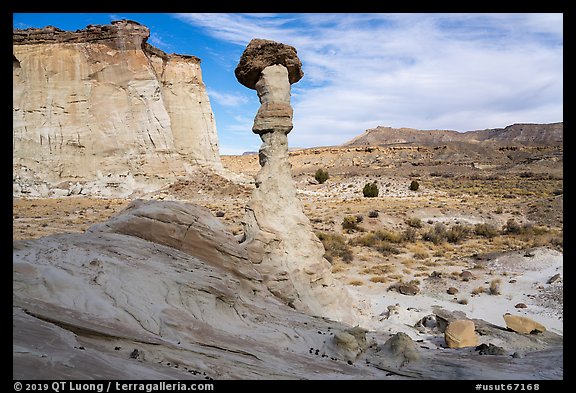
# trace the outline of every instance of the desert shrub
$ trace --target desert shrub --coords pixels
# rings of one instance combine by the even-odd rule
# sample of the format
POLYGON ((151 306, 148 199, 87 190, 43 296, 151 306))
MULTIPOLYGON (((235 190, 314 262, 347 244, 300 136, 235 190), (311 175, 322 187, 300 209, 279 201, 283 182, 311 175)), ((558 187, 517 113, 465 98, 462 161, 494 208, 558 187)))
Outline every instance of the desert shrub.
POLYGON ((424 240, 429 241, 437 245, 443 243, 447 238, 447 231, 445 225, 441 223, 436 223, 434 227, 426 232, 422 236, 424 240))
POLYGON ((406 224, 411 227, 414 228, 422 228, 422 221, 418 218, 409 218, 406 220, 406 224))
POLYGON ((372 231, 363 235, 357 237, 349 242, 353 245, 369 247, 380 252, 385 255, 394 254, 399 254, 401 251, 394 244, 402 243, 404 239, 403 234, 386 229, 381 229, 376 231, 372 231))
POLYGON ((354 279, 348 282, 349 285, 356 286, 360 286, 364 284, 364 282, 360 280, 354 279))
POLYGON ((370 278, 370 281, 376 283, 385 283, 389 280, 384 276, 374 276, 370 278))
POLYGON ((315 173, 315 180, 318 181, 319 184, 322 184, 328 180, 329 176, 328 172, 324 170, 321 168, 319 168, 315 173))
POLYGON ((370 231, 372 232, 366 233, 351 240, 351 244, 361 246, 368 247, 374 247, 377 241, 376 237, 374 236, 374 232, 370 231))
POLYGON ((353 260, 353 254, 352 250, 348 244, 343 236, 337 234, 324 232, 317 232, 316 234, 319 239, 323 244, 325 249, 324 257, 331 262, 337 257, 341 259, 345 262, 349 262, 353 260))
POLYGON ((500 206, 498 206, 495 211, 496 214, 502 214, 503 212, 503 208, 500 206))
POLYGON ((402 234, 391 230, 385 229, 380 229, 374 232, 374 236, 379 240, 385 240, 394 243, 400 243, 404 240, 402 234))
POLYGON ((550 243, 552 246, 557 247, 563 247, 563 237, 561 234, 560 236, 556 236, 551 238, 550 243))
POLYGON ((394 266, 390 264, 378 264, 368 267, 364 268, 362 271, 363 274, 380 275, 385 275, 391 273, 393 273, 395 270, 394 266))
POLYGON ((519 174, 519 177, 522 178, 530 178, 535 176, 535 174, 531 172, 523 172, 519 174))
POLYGON ((485 292, 485 288, 481 286, 472 290, 471 294, 473 295, 477 295, 481 294, 485 292))
POLYGON ((463 240, 468 236, 470 232, 468 228, 462 225, 453 225, 446 233, 446 238, 448 242, 453 243, 458 243, 463 240))
POLYGON ((366 183, 363 188, 363 193, 364 197, 377 197, 379 193, 379 191, 376 182, 372 183, 366 183))
POLYGON ((358 223, 362 223, 364 218, 362 215, 356 215, 356 222, 358 223))
POLYGON ((341 224, 343 229, 350 233, 354 231, 359 229, 358 224, 357 217, 355 216, 345 216, 341 224))
POLYGON ((498 235, 498 231, 496 227, 492 224, 486 223, 479 223, 474 225, 474 233, 478 236, 489 238, 493 238, 498 235))
POLYGON ((423 260, 428 258, 429 256, 428 252, 426 250, 422 249, 420 250, 418 250, 414 251, 413 256, 416 259, 423 260))
POLYGON ((407 227, 402 234, 403 240, 406 242, 413 242, 416 240, 418 232, 413 228, 411 227, 407 227))
POLYGON ((489 291, 490 295, 499 295, 501 294, 500 283, 501 285, 501 280, 499 279, 495 279, 490 282, 490 284, 489 291))
POLYGON ((379 212, 374 210, 368 213, 368 217, 371 218, 377 218, 379 216, 379 212))
POLYGON ((378 251, 382 253, 384 255, 396 254, 400 254, 401 252, 398 248, 388 241, 384 240, 380 240, 376 245, 374 248, 378 251))
POLYGON ((518 232, 522 235, 533 236, 539 236, 546 235, 550 231, 545 227, 534 226, 532 223, 526 223, 520 227, 520 232, 518 232))
POLYGON ((417 191, 419 189, 419 185, 418 181, 414 180, 412 180, 410 184, 409 189, 413 191, 417 191))
POLYGON ((513 219, 509 219, 502 229, 502 232, 506 234, 519 234, 521 230, 521 226, 513 219))

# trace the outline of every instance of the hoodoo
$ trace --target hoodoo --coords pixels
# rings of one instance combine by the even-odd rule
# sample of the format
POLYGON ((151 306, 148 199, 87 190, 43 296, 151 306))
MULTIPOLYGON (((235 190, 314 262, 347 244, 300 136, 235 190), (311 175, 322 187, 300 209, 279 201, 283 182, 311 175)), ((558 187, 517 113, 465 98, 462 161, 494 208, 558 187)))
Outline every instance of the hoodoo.
POLYGON ((260 136, 262 143, 259 154, 261 168, 256 177, 256 186, 246 209, 244 242, 257 269, 263 276, 270 291, 296 309, 316 315, 322 316, 352 324, 358 324, 358 311, 346 289, 333 279, 329 263, 324 257, 324 247, 315 235, 296 194, 296 189, 291 173, 291 166, 288 159, 288 133, 293 129, 290 96, 291 84, 300 80, 304 74, 295 48, 284 44, 262 39, 253 39, 246 48, 235 71, 235 75, 241 84, 257 91, 261 105, 256 115, 252 131, 260 136))

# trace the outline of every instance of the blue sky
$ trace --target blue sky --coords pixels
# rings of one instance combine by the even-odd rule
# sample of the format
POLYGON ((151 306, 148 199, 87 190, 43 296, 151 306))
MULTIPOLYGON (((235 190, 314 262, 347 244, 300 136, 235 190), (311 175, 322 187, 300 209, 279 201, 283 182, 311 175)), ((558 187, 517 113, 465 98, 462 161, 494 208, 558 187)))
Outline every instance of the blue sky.
POLYGON ((261 141, 251 130, 253 119, 259 106, 256 92, 241 85, 235 79, 234 70, 245 47, 252 38, 270 39, 295 46, 303 64, 304 78, 292 86, 292 104, 294 108, 294 128, 289 136, 290 147, 330 146, 343 143, 369 128, 383 126, 464 131, 503 127, 515 123, 547 123, 563 121, 563 15, 538 13, 460 14, 407 13, 379 14, 372 13, 304 14, 246 14, 78 13, 40 14, 22 13, 13 15, 13 28, 54 26, 66 30, 83 29, 89 24, 108 24, 113 20, 130 19, 145 25, 151 30, 149 43, 169 53, 190 54, 202 59, 202 72, 216 120, 221 154, 240 154, 245 151, 258 151, 261 141))

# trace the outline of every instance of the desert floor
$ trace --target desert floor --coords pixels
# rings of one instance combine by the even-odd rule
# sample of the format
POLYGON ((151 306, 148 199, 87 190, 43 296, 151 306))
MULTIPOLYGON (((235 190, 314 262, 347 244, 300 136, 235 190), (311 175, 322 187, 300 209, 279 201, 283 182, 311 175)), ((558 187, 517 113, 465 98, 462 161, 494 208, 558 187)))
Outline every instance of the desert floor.
MULTIPOLYGON (((503 313, 529 316, 555 333, 563 334, 563 232, 562 177, 530 173, 487 173, 480 176, 463 173, 402 172, 383 169, 356 172, 343 167, 330 169, 330 178, 322 185, 314 180, 314 157, 291 157, 294 177, 303 209, 326 249, 326 258, 331 262, 334 275, 360 300, 369 299, 375 312, 384 318, 395 318, 412 326, 436 305, 465 312, 468 317, 484 319, 497 325, 504 325, 503 313), (364 197, 362 191, 364 184, 375 181, 380 189, 377 197, 364 197), (401 284, 416 288, 416 295, 403 294, 399 290, 401 284), (419 181, 418 191, 408 189, 412 180, 419 181), (559 273, 559 278, 549 280, 559 273)), ((245 182, 234 182, 200 169, 193 175, 159 191, 133 197, 186 201, 204 206, 220 219, 235 236, 241 238, 243 213, 253 186, 250 181, 259 169, 257 155, 222 156, 224 168, 231 173, 242 175, 245 182)), ((124 209, 132 199, 109 199, 78 196, 74 197, 35 199, 13 198, 13 239, 35 238, 63 232, 81 232, 124 209)))

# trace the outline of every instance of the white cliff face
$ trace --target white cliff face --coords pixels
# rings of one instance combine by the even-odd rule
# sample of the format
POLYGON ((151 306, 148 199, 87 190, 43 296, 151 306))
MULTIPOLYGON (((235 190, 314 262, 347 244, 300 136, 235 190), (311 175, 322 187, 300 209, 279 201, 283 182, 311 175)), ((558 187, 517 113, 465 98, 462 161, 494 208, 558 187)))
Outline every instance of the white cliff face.
POLYGON ((163 65, 162 71, 157 73, 160 77, 162 95, 166 110, 170 118, 176 152, 194 162, 213 164, 219 162, 218 140, 215 121, 206 89, 202 81, 202 75, 199 61, 195 58, 175 55, 170 55, 163 65), (191 129, 196 130, 203 130, 203 132, 190 132, 191 129))
POLYGON ((128 174, 142 181, 147 177, 169 178, 186 173, 187 168, 197 163, 220 168, 217 134, 212 112, 201 76, 199 59, 189 56, 166 55, 144 43, 149 34, 148 28, 135 23, 123 21, 109 26, 90 27, 86 30, 74 32, 63 32, 52 28, 15 31, 13 50, 13 152, 15 171, 25 166, 49 183, 65 180, 95 180, 99 174, 128 174))

